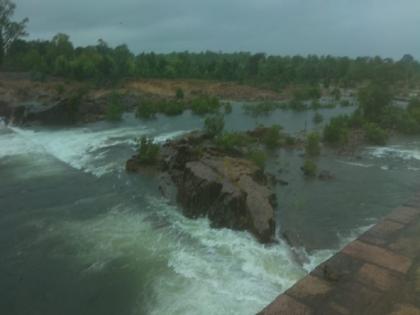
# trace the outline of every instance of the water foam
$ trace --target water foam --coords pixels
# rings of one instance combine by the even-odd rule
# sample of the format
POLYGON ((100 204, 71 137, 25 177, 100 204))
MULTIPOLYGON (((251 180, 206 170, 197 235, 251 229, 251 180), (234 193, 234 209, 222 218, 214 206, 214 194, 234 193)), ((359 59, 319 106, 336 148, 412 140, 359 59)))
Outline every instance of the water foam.
MULTIPOLYGON (((152 266, 164 261, 164 267, 150 275, 147 290, 151 290, 156 298, 147 305, 147 313, 152 314, 255 314, 274 299, 279 294, 305 275, 305 271, 290 258, 288 248, 282 243, 271 246, 263 246, 254 240, 248 233, 231 231, 227 229, 212 229, 207 219, 190 220, 186 218, 175 208, 159 198, 150 198, 148 208, 140 213, 129 206, 122 206, 94 219, 77 222, 63 222, 48 230, 49 237, 56 237, 62 234, 77 250, 77 257, 86 267, 83 272, 102 272, 111 262, 120 257, 126 257, 127 268, 134 269, 136 265, 147 258, 152 266)), ((138 272, 146 273, 145 268, 139 268, 138 272)))
MULTIPOLYGON (((7 149, 1 151, 0 155, 7 155, 31 153, 35 151, 49 154, 77 169, 87 172, 99 177, 116 170, 122 170, 127 159, 127 155, 112 155, 121 146, 134 149, 140 136, 155 134, 155 130, 139 126, 134 127, 121 127, 102 130, 94 130, 87 128, 78 128, 54 130, 49 129, 35 130, 16 128, 17 127, 10 128, 15 132, 8 138, 0 138, 0 146, 4 140, 4 147, 7 149)), ((157 135, 155 139, 156 142, 162 142, 179 136, 189 131, 174 131, 157 135)))
POLYGON ((369 148, 369 154, 373 156, 373 157, 382 158, 398 158, 404 160, 419 160, 420 162, 420 149, 411 149, 404 146, 396 145, 394 146, 369 148))

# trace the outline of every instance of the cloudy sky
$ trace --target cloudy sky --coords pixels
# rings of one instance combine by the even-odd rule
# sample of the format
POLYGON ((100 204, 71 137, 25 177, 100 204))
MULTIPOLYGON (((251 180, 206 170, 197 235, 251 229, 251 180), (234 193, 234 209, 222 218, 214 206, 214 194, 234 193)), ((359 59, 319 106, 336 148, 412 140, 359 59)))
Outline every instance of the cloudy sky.
POLYGON ((407 52, 420 59, 420 0, 15 0, 17 7, 16 17, 30 17, 29 31, 32 38, 50 38, 58 32, 68 33, 77 45, 93 44, 101 37, 112 45, 127 43, 133 51, 197 51, 208 50, 232 52, 233 51, 266 52, 270 54, 324 54, 358 56, 375 55, 400 59, 407 52))

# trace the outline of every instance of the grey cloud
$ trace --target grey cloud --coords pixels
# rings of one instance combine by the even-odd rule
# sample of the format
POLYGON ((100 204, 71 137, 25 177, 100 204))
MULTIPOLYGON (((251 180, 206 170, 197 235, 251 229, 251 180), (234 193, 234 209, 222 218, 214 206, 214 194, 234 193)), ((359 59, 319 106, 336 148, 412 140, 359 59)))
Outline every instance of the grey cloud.
POLYGON ((68 33, 76 44, 83 45, 95 43, 101 37, 113 45, 127 43, 135 52, 152 50, 161 52, 190 50, 195 51, 208 50, 266 52, 276 54, 324 54, 357 56, 362 55, 380 55, 386 57, 400 58, 403 54, 410 53, 420 59, 420 42, 417 37, 420 26, 420 1, 416 0, 225 0, 115 0, 17 0, 17 16, 30 18, 29 30, 32 38, 49 38, 58 32, 68 33))

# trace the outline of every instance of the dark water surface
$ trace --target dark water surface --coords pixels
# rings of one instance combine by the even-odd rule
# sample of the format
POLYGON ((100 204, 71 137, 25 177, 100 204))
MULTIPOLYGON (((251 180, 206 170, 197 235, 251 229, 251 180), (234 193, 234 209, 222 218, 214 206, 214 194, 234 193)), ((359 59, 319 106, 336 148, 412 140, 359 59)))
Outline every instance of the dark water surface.
MULTIPOLYGON (((68 129, 26 128, 0 129, 0 314, 91 314, 254 314, 305 274, 372 223, 408 198, 420 185, 420 140, 411 138, 395 138, 388 147, 365 148, 358 153, 358 158, 344 158, 324 150, 318 166, 334 173, 338 179, 331 182, 304 180, 299 169, 303 161, 302 152, 282 150, 270 158, 268 168, 290 184, 277 187, 279 206, 277 219, 280 230, 290 230, 299 235, 309 254, 310 263, 302 268, 291 259, 289 248, 282 242, 272 246, 261 246, 248 233, 210 229, 207 219, 189 220, 180 215, 178 209, 159 196, 153 176, 126 175, 123 169, 125 160, 134 152, 136 138, 143 134, 155 136, 157 141, 163 141, 202 126, 202 118, 186 113, 179 117, 160 117, 155 121, 141 122, 129 115, 119 124, 99 123, 68 129)), ((225 120, 229 130, 245 130, 254 128, 258 124, 280 124, 293 133, 312 128, 313 112, 278 111, 266 117, 254 118, 245 116, 239 104, 225 120)), ((352 108, 321 111, 326 118, 352 110, 352 108)))

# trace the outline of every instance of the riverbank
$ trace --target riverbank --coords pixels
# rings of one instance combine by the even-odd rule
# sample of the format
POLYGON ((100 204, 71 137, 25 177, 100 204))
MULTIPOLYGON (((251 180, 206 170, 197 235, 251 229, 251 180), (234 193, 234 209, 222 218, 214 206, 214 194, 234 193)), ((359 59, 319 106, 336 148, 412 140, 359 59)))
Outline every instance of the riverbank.
POLYGON ((322 315, 351 314, 364 315, 395 315, 420 314, 420 251, 420 192, 402 206, 396 209, 370 229, 331 258, 316 268, 307 276, 298 282, 263 310, 259 315, 285 314, 322 315))

